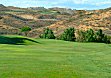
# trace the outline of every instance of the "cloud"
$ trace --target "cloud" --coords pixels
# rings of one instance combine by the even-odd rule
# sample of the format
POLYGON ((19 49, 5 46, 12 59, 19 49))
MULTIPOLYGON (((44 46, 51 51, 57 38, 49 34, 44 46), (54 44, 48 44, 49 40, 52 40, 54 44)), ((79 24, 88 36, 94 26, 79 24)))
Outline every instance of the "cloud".
POLYGON ((71 0, 76 4, 84 4, 88 2, 90 0, 71 0))
POLYGON ((85 9, 97 9, 102 8, 111 7, 111 0, 0 0, 0 3, 3 4, 8 5, 6 6, 10 6, 25 7, 32 7, 39 6, 48 7, 46 8, 51 7, 60 7, 58 6, 63 7, 67 7, 76 9, 80 8, 85 9))
POLYGON ((108 5, 106 4, 111 5, 111 1, 103 1, 105 2, 99 2, 94 4, 98 6, 103 5, 108 5))

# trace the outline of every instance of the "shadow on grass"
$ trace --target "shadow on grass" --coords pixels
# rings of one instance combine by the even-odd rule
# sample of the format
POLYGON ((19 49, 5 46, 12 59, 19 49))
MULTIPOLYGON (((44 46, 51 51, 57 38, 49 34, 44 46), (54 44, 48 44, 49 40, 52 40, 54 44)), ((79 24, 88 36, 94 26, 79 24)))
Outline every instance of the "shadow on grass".
POLYGON ((12 37, 12 38, 4 36, 0 36, 0 44, 7 44, 20 45, 25 45, 25 41, 31 41, 29 42, 39 43, 36 41, 31 39, 25 38, 16 37, 12 37))

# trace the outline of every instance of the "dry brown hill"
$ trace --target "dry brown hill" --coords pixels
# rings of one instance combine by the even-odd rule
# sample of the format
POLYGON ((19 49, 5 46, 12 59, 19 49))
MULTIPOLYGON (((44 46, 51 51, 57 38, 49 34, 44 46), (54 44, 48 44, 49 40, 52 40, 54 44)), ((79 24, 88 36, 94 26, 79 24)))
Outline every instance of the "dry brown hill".
POLYGON ((77 29, 77 30, 79 29, 86 30, 91 28, 95 30, 100 29, 104 30, 105 33, 110 35, 111 33, 111 8, 104 9, 98 10, 74 10, 73 13, 74 11, 73 15, 67 14, 59 14, 58 12, 50 10, 44 11, 38 11, 25 8, 20 8, 11 6, 9 7, 5 7, 4 5, 0 5, 0 34, 21 34, 20 30, 23 26, 27 26, 31 27, 32 30, 28 33, 28 36, 33 37, 37 37, 42 33, 43 33, 44 28, 48 28, 47 27, 53 30, 56 35, 60 35, 64 30, 70 27, 73 27, 77 29))
POLYGON ((111 8, 107 8, 109 9, 100 10, 90 11, 77 11, 77 14, 73 16, 68 20, 66 20, 60 21, 56 23, 49 26, 48 27, 54 31, 56 35, 58 35, 63 32, 63 30, 67 29, 65 28, 73 27, 77 29, 86 30, 91 28, 92 29, 96 30, 101 29, 107 34, 111 35, 111 8))

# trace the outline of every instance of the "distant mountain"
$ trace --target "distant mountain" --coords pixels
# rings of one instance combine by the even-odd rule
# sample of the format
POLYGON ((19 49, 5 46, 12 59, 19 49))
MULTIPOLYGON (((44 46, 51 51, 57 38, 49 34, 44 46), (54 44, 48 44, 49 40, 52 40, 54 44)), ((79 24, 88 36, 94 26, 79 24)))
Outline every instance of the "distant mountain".
POLYGON ((4 11, 9 10, 7 7, 2 4, 0 4, 0 11, 4 11))
POLYGON ((6 7, 2 4, 0 4, 0 8, 3 8, 6 7))
POLYGON ((28 9, 36 10, 41 11, 48 10, 46 8, 42 7, 29 7, 28 9))
POLYGON ((56 11, 57 11, 61 14, 69 14, 73 15, 74 14, 74 10, 73 10, 69 8, 65 8, 53 7, 54 8, 49 8, 49 10, 56 11))

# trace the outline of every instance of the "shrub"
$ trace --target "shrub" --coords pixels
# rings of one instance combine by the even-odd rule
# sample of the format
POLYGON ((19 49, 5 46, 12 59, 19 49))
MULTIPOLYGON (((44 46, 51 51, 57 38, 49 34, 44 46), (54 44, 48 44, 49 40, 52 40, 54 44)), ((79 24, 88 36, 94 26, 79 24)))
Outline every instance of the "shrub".
POLYGON ((81 30, 78 30, 77 32, 76 41, 79 42, 85 42, 85 36, 86 32, 81 30))
POLYGON ((104 43, 108 43, 107 44, 111 43, 111 37, 106 35, 105 35, 103 39, 104 43))
POLYGON ((102 30, 100 29, 95 33, 96 39, 96 41, 99 42, 104 42, 104 35, 102 30))
POLYGON ((62 35, 60 37, 61 40, 70 41, 75 41, 75 36, 74 32, 75 34, 75 29, 73 28, 68 28, 70 29, 66 29, 62 35))
POLYGON ((93 30, 91 29, 90 29, 86 31, 85 36, 85 41, 88 42, 94 42, 96 38, 95 39, 95 34, 93 30))
POLYGON ((40 38, 49 39, 55 39, 55 37, 53 31, 48 28, 47 27, 44 31, 44 33, 40 35, 40 38))
POLYGON ((27 37, 28 32, 31 31, 31 28, 27 26, 25 26, 21 28, 21 32, 25 32, 24 33, 27 37))
POLYGON ((76 41, 81 42, 95 42, 106 43, 110 43, 110 40, 111 38, 104 34, 103 35, 103 31, 100 29, 96 32, 95 33, 92 29, 88 29, 90 30, 84 31, 80 30, 77 32, 76 41))

